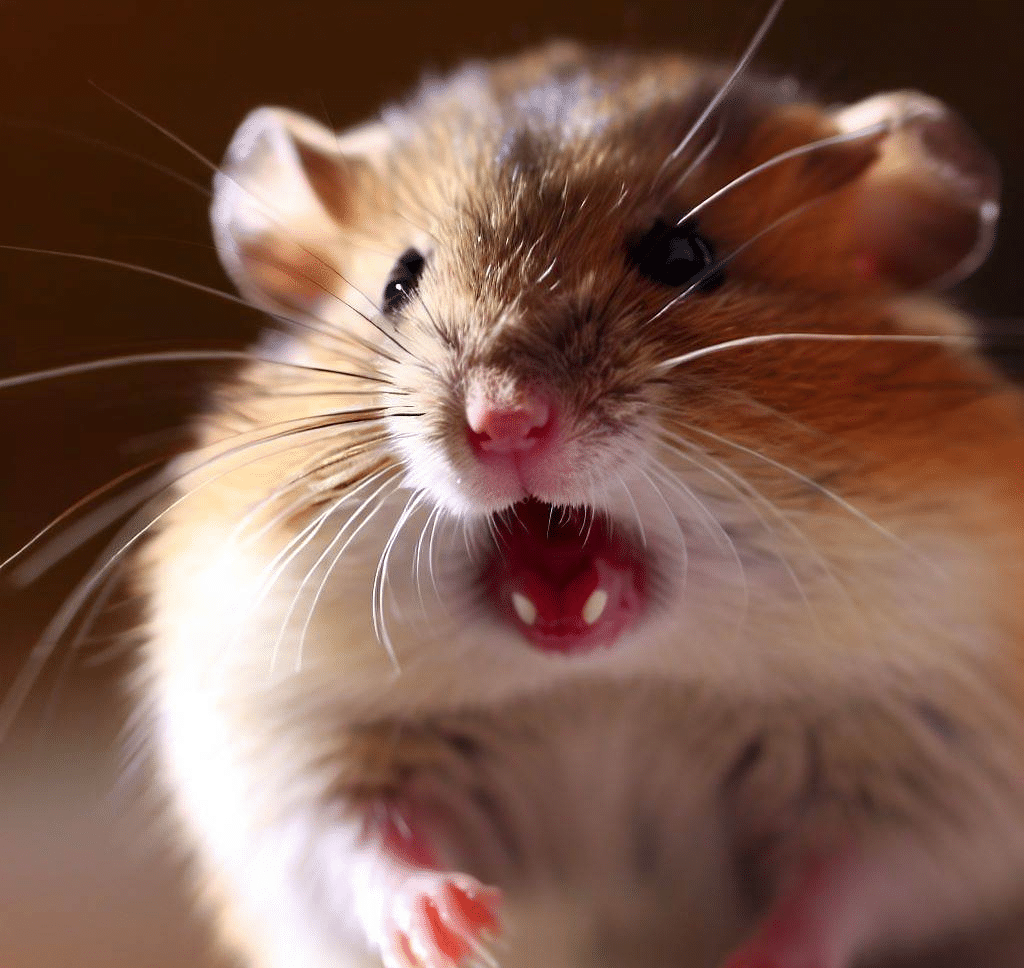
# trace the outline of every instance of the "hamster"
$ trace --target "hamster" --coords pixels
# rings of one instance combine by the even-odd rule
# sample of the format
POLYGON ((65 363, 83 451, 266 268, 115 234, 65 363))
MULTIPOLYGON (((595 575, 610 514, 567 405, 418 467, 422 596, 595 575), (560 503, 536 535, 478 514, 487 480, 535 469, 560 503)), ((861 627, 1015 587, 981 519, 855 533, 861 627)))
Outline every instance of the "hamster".
POLYGON ((339 135, 292 111, 262 107, 244 120, 215 179, 212 224, 219 256, 240 292, 288 330, 215 392, 138 565, 149 614, 138 687, 152 727, 159 770, 221 937, 251 968, 434 968, 496 962, 507 968, 851 968, 864 958, 922 944, 1024 901, 1024 416, 1021 392, 985 362, 970 319, 937 292, 973 271, 991 248, 999 202, 999 170, 962 119, 926 95, 899 91, 840 108, 819 104, 796 87, 674 55, 599 52, 558 44, 431 81, 378 119, 339 135))

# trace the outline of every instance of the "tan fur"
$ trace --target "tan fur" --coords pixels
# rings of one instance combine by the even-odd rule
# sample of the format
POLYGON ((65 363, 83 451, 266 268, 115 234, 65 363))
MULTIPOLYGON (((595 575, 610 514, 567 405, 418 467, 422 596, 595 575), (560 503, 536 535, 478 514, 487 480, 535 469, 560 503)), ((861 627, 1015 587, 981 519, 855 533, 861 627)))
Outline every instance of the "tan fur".
MULTIPOLYGON (((245 865, 281 825, 312 816, 310 837, 336 814, 402 795, 412 776, 445 776, 452 753, 437 722, 463 713, 511 733, 551 716, 553 737, 572 730, 559 714, 566 692, 623 707, 636 680, 698 689, 711 709, 744 708, 708 744, 685 742, 705 784, 717 785, 754 730, 784 737, 725 809, 743 846, 755 845, 769 887, 800 853, 852 830, 912 828, 946 843, 948 823, 1024 829, 1024 611, 1024 413, 1021 395, 964 343, 784 342, 731 349, 653 376, 661 361, 725 340, 778 332, 963 336, 971 325, 944 303, 856 269, 860 242, 851 232, 877 142, 844 144, 767 171, 701 213, 699 227, 726 254, 812 197, 821 201, 769 232, 728 266, 726 286, 658 315, 671 293, 636 277, 624 259, 625 244, 658 216, 676 217, 755 165, 838 131, 831 113, 772 84, 743 81, 729 100, 716 150, 677 187, 661 166, 725 74, 681 58, 600 55, 560 45, 491 66, 474 66, 386 116, 387 146, 359 158, 357 175, 312 167, 309 178, 337 193, 332 234, 306 238, 279 228, 252 259, 251 274, 268 292, 286 289, 309 321, 338 338, 300 332, 291 360, 379 375, 380 386, 255 363, 223 388, 199 427, 200 450, 178 469, 199 468, 180 485, 203 488, 168 512, 142 566, 153 626, 142 681, 154 714, 161 766, 232 945, 254 966, 281 968, 283 947, 268 911, 245 892, 245 865), (529 383, 551 388, 578 429, 569 447, 571 472, 540 497, 551 503, 612 503, 599 481, 653 451, 728 518, 732 507, 742 553, 772 569, 775 579, 749 587, 739 632, 740 591, 702 576, 692 624, 675 630, 656 620, 606 657, 545 665, 524 647, 495 652, 462 566, 425 623, 394 619, 399 675, 369 621, 372 576, 406 497, 395 498, 341 559, 297 655, 304 608, 288 615, 293 594, 334 533, 318 534, 260 603, 259 578, 290 539, 347 486, 417 468, 400 434, 434 448, 466 502, 489 510, 462 427, 466 388, 476 380, 498 395, 529 383), (207 467, 202 463, 235 443, 231 435, 346 408, 381 408, 382 424, 295 437, 291 450, 255 449, 207 467), (416 300, 395 334, 406 354, 367 318, 396 257, 410 245, 433 249, 416 300), (750 482, 761 524, 722 480, 701 475, 658 441, 668 430, 750 482), (818 728, 824 802, 796 806, 807 779, 786 736, 799 736, 818 728), (951 750, 914 718, 922 703, 942 710, 973 752, 951 750), (234 532, 240 519, 304 467, 313 471, 301 486, 253 513, 244 547, 234 532), (955 819, 928 812, 933 787, 949 799, 955 819), (805 482, 818 482, 858 510, 856 516, 805 482), (715 438, 756 450, 771 464, 715 438), (217 839, 233 824, 234 847, 217 839)), ((1006 849, 1008 868, 987 885, 984 864, 964 874, 982 909, 1003 905, 1024 862, 1024 835, 1006 849)), ((670 689, 649 705, 645 735, 658 745, 681 700, 670 689)), ((326 942, 314 941, 291 965, 340 965, 326 942)), ((684 820, 697 830, 718 807, 710 796, 684 820)), ((716 129, 717 119, 671 171, 677 175, 716 129)), ((406 612, 417 610, 411 580, 400 581, 406 612)), ((415 544, 404 543, 399 568, 410 570, 415 544)), ((445 552, 458 564, 461 536, 445 552)))

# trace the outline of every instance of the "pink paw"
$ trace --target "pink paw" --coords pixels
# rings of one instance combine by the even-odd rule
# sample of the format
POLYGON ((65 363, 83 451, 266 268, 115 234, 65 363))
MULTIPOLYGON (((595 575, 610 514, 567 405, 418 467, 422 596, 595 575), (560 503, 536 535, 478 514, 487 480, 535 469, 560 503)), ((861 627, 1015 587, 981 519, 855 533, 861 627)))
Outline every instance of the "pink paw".
POLYGON ((423 872, 408 876, 394 899, 383 941, 383 957, 386 968, 453 968, 463 964, 471 954, 487 959, 483 945, 485 940, 499 932, 498 907, 500 903, 500 891, 484 886, 469 876, 451 873, 423 872))

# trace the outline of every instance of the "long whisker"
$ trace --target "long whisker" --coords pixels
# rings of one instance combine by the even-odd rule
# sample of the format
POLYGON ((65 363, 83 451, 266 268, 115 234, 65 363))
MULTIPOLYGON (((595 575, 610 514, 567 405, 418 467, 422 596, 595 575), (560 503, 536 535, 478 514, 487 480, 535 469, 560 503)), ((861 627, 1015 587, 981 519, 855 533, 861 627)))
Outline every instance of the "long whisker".
POLYGON ((722 385, 714 386, 714 392, 719 395, 731 397, 741 406, 762 414, 784 424, 800 433, 822 440, 828 439, 830 435, 822 428, 814 427, 802 420, 777 408, 752 395, 749 391, 722 385))
MULTIPOLYGON (((261 589, 252 605, 256 606, 264 599, 263 590, 268 590, 278 575, 276 565, 309 533, 311 541, 322 523, 348 499, 349 491, 333 502, 327 502, 326 507, 294 535, 280 552, 273 557, 257 579, 256 586, 261 589)), ((316 506, 313 497, 303 489, 298 499, 290 504, 280 513, 267 522, 251 540, 255 542, 262 539, 284 521, 316 506)), ((225 544, 229 547, 236 544, 239 535, 258 513, 251 511, 245 516, 248 521, 240 522, 234 527, 225 544)), ((303 474, 286 488, 284 493, 301 489, 301 485, 309 475, 303 474)), ((262 511, 271 501, 265 499, 259 502, 262 511)), ((277 497, 281 496, 281 489, 277 489, 277 497)), ((304 541, 299 550, 306 546, 304 541)))
MULTIPOLYGON (((24 701, 63 635, 102 580, 130 550, 165 517, 184 502, 220 478, 266 457, 259 455, 212 476, 176 499, 151 518, 82 579, 50 621, 0 701, 0 739, 6 734, 24 701)), ((241 451, 262 447, 288 437, 303 436, 311 432, 334 429, 330 423, 290 429, 234 448, 212 461, 238 455, 241 451)), ((196 467, 180 476, 179 481, 195 473, 202 468, 196 467)), ((303 446, 301 441, 293 446, 303 446)))
POLYGON ((785 0, 776 0, 772 4, 752 38, 730 74, 684 137, 661 165, 659 175, 684 152, 692 140, 726 97, 755 56, 768 32, 777 18, 785 0))
MULTIPOLYGON (((257 311, 286 326, 303 328, 338 342, 348 342, 395 362, 395 358, 383 352, 381 348, 351 333, 315 327, 302 320, 262 310, 240 296, 155 268, 117 259, 86 253, 0 243, 0 250, 54 257, 108 266, 173 283, 245 308, 250 311, 257 311)), ((372 319, 334 294, 336 299, 369 323, 376 325, 372 319)), ((326 321, 317 319, 326 326, 326 321)))
MULTIPOLYGON (((682 558, 682 583, 685 589, 687 584, 689 572, 689 553, 686 538, 681 524, 671 505, 654 479, 644 468, 636 468, 647 481, 665 508, 667 513, 675 528, 678 535, 682 558)), ((592 514, 590 522, 586 530, 586 536, 583 540, 584 548, 591 533, 596 514, 592 514)))
MULTIPOLYGON (((390 472, 394 472, 394 467, 390 465, 366 479, 332 503, 295 536, 291 538, 266 567, 258 578, 256 598, 250 604, 250 613, 257 610, 289 565, 316 537, 331 517, 360 492, 390 472)), ((289 606, 274 644, 271 657, 271 673, 276 668, 277 660, 284 635, 294 610, 306 584, 322 557, 305 576, 289 606)), ((344 533, 347 523, 340 529, 339 534, 344 533)))
MULTIPOLYGON (((252 506, 233 528, 227 539, 228 544, 238 543, 249 526, 264 511, 281 498, 298 489, 315 475, 338 465, 349 465, 353 458, 375 451, 378 445, 390 439, 386 431, 379 434, 359 438, 358 442, 339 454, 332 445, 329 450, 330 456, 312 466, 305 468, 252 506)), ((283 521, 316 502, 317 495, 305 491, 296 501, 289 504, 263 524, 260 528, 246 539, 246 546, 259 542, 283 521)), ((334 492, 338 486, 346 486, 351 480, 345 483, 328 479, 320 483, 318 493, 334 492)))
MULTIPOLYGON (((382 408, 352 408, 347 410, 329 411, 306 418, 297 418, 279 422, 231 436, 190 452, 195 455, 213 452, 213 456, 196 465, 189 473, 195 473, 214 462, 244 451, 253 443, 252 436, 281 428, 300 430, 309 425, 308 429, 330 429, 342 426, 367 426, 384 422, 388 418, 382 408), (221 450, 225 444, 245 438, 247 442, 226 451, 221 450)), ((0 571, 16 561, 77 511, 133 476, 178 455, 168 455, 127 472, 78 501, 59 515, 0 563, 0 571)), ((21 583, 29 583, 43 573, 78 545, 74 544, 54 555, 40 555, 31 567, 23 566, 16 578, 21 583)), ((143 492, 140 500, 145 500, 173 487, 174 483, 157 476, 139 485, 137 490, 143 492)), ((97 516, 98 524, 87 526, 83 540, 88 540, 121 515, 117 513, 107 521, 101 513, 97 516)), ((392 412, 387 415, 393 417, 409 415, 404 412, 392 412)), ((266 440, 274 440, 286 435, 275 435, 266 440)), ((64 544, 63 535, 60 544, 64 544)))
POLYGON ((408 392, 397 388, 383 389, 376 387, 371 390, 365 389, 327 390, 323 389, 315 390, 296 390, 292 391, 249 385, 246 389, 271 399, 292 398, 366 397, 370 393, 377 397, 408 397, 412 395, 408 392))
POLYGON ((372 589, 372 613, 375 629, 378 639, 383 645, 399 670, 394 646, 387 628, 386 617, 384 611, 386 590, 388 582, 388 570, 392 551, 404 526, 426 498, 425 491, 417 490, 411 494, 392 531, 379 558, 372 589))
MULTIPOLYGON (((331 576, 347 549, 385 504, 388 497, 399 489, 403 471, 399 468, 394 476, 390 477, 359 506, 346 523, 345 528, 352 524, 365 509, 390 486, 391 491, 374 506, 348 536, 330 562, 316 590, 301 630, 295 668, 301 671, 307 636, 319 602, 331 576)), ((300 586, 299 594, 312 574, 321 564, 344 534, 344 527, 314 564, 300 586)), ((389 653, 389 657, 396 671, 399 667, 397 657, 389 653)))
MULTIPOLYGON (((698 469, 701 473, 723 485, 740 500, 741 504, 750 510, 769 536, 773 538, 776 546, 776 557, 790 578, 816 626, 820 629, 820 621, 802 580, 797 574, 785 552, 785 547, 777 532, 768 522, 752 499, 755 498, 764 504, 809 550, 814 558, 820 562, 826 573, 831 575, 831 570, 809 538, 764 495, 740 474, 684 438, 674 434, 665 434, 665 443, 670 445, 672 453, 698 469), (710 461, 718 470, 707 467, 704 461, 710 461)), ((838 579, 832 578, 839 586, 838 579)))
MULTIPOLYGON (((38 554, 29 567, 25 565, 15 573, 15 581, 20 585, 30 584, 73 551, 105 529, 153 493, 153 481, 146 480, 113 500, 104 502, 61 534, 58 550, 47 555, 38 554)), ((10 566, 80 510, 90 505, 128 480, 147 472, 154 472, 168 460, 170 456, 163 456, 121 474, 73 503, 0 563, 0 572, 10 566)))
POLYGON ((414 580, 421 612, 426 613, 425 598, 422 585, 422 557, 425 541, 433 526, 433 522, 441 512, 441 506, 436 503, 429 513, 422 527, 416 543, 413 557, 414 567, 414 580))
MULTIPOLYGON (((735 543, 718 518, 710 509, 707 504, 687 483, 671 474, 661 461, 655 459, 650 472, 663 482, 667 484, 689 503, 695 506, 704 521, 704 529, 722 547, 729 550, 739 560, 735 543)), ((645 472, 646 476, 654 482, 654 478, 645 472)))
MULTIPOLYGON (((213 174, 219 174, 227 178, 237 187, 263 206, 273 211, 266 201, 251 190, 226 174, 221 167, 168 128, 125 101, 94 82, 90 81, 90 85, 110 100, 165 137, 187 153, 213 174)), ((316 259, 326 269, 338 275, 346 284, 351 285, 335 268, 317 257, 314 253, 305 250, 307 254, 316 259)), ((376 303, 352 285, 353 290, 363 297, 376 312, 376 303)))
POLYGON ((708 141, 687 165, 676 180, 672 189, 676 193, 689 179, 692 174, 700 168, 717 148, 721 142, 725 128, 724 121, 718 127, 712 136, 708 141))
MULTIPOLYGON (((832 563, 814 541, 787 515, 769 498, 749 481, 747 477, 693 442, 679 435, 669 434, 669 438, 692 454, 697 452, 701 458, 700 462, 676 450, 677 454, 700 468, 705 473, 719 479, 719 475, 702 463, 709 462, 730 480, 738 484, 733 490, 761 521, 768 534, 778 536, 759 513, 755 505, 744 497, 744 492, 759 500, 785 528, 799 541, 839 594, 850 606, 849 618, 860 623, 865 638, 869 635, 861 610, 847 583, 838 576, 832 563)), ((815 625, 824 634, 819 614, 809 597, 804 584, 783 552, 784 547, 779 541, 777 557, 789 574, 815 625)))
MULTIPOLYGON (((90 81, 99 92, 179 146, 213 173, 229 179, 236 187, 258 203, 279 227, 283 228, 274 208, 269 202, 226 173, 223 169, 171 131, 126 102, 90 81)), ((359 314, 385 337, 406 354, 408 349, 386 328, 370 317, 379 311, 377 303, 348 279, 333 265, 302 244, 297 242, 301 250, 364 299, 370 307, 370 316, 358 311, 330 289, 321 285, 317 280, 304 274, 304 278, 322 290, 324 294, 339 301, 359 314)))
POLYGON ((684 481, 674 478, 659 461, 655 460, 653 469, 664 481, 666 474, 671 481, 674 489, 698 509, 705 522, 705 529, 711 537, 716 538, 719 544, 735 553, 736 549, 734 542, 717 517, 710 509, 704 500, 684 481))
POLYGON ((629 503, 632 507, 639 531, 642 545, 646 550, 648 544, 646 532, 639 509, 627 484, 620 474, 616 474, 629 503))
POLYGON ((710 536, 721 538, 735 565, 741 588, 742 599, 736 626, 736 634, 741 635, 749 613, 751 596, 750 584, 745 565, 735 542, 718 519, 707 506, 685 482, 672 475, 659 460, 654 466, 664 483, 683 495, 697 506, 710 523, 710 527, 706 524, 710 536))
MULTIPOLYGON (((209 199, 213 193, 208 186, 192 179, 176 170, 157 162, 150 158, 119 145, 105 141, 72 129, 61 128, 40 122, 21 118, 1 118, 0 122, 1 126, 41 132, 57 138, 90 146, 128 159, 138 164, 149 168, 164 176, 174 180, 209 199)), ((365 242, 358 243, 361 247, 378 255, 392 255, 390 251, 375 249, 365 242)), ((211 250, 215 247, 208 243, 203 243, 190 240, 173 240, 192 246, 201 246, 211 250)), ((423 226, 413 223, 415 227, 426 234, 430 234, 423 226)), ((389 213, 405 218, 399 213, 389 209, 389 213)), ((139 238, 157 238, 151 236, 139 238)))
POLYGON ((74 130, 58 128, 41 122, 17 118, 5 118, 0 123, 6 127, 13 127, 41 132, 70 141, 76 141, 126 158, 134 162, 147 167, 198 192, 206 197, 210 197, 211 193, 207 187, 171 168, 121 146, 110 143, 74 130))
POLYGON ((389 381, 383 378, 330 368, 289 362, 258 356, 246 351, 220 350, 199 350, 195 351, 158 351, 103 358, 0 378, 0 390, 4 390, 65 377, 103 370, 147 364, 182 362, 187 363, 236 361, 261 363, 307 373, 321 374, 333 377, 341 377, 388 385, 389 381))
POLYGON ((737 348, 782 342, 861 342, 884 343, 917 343, 971 347, 976 342, 972 337, 934 334, 845 334, 802 332, 785 332, 781 333, 760 334, 732 339, 700 348, 657 364, 655 372, 663 373, 677 366, 721 352, 737 348))
MULTIPOLYGON (((350 493, 345 495, 343 501, 338 505, 332 506, 329 513, 333 514, 335 510, 361 491, 386 476, 384 483, 358 506, 350 515, 308 570, 299 585, 286 612, 280 627, 273 651, 272 668, 278 654, 292 616, 305 589, 317 570, 338 544, 345 538, 346 532, 362 511, 387 487, 393 483, 400 471, 394 466, 388 466, 366 479, 350 493)), ((342 551, 348 546, 347 540, 342 551)))
POLYGON ((752 448, 739 443, 696 425, 683 421, 679 421, 680 425, 693 432, 714 440, 718 443, 732 448, 778 469, 822 496, 827 498, 843 510, 902 549, 916 556, 918 552, 911 546, 850 502, 807 475, 752 448))
POLYGON ((786 162, 830 147, 866 139, 892 131, 894 121, 886 120, 851 131, 825 137, 781 152, 741 174, 691 208, 688 213, 680 218, 676 225, 680 225, 695 218, 713 203, 732 191, 762 174, 786 162))
MULTIPOLYGON (((117 587, 117 571, 112 571, 106 575, 97 592, 77 631, 67 647, 65 655, 56 674, 56 679, 46 703, 45 719, 51 715, 62 693, 63 688, 81 651, 100 616, 106 608, 113 593, 117 587)), ((127 645, 120 641, 116 647, 123 650, 127 645)), ((109 652, 112 647, 108 646, 103 652, 109 652)))
MULTIPOLYGON (((440 599, 440 593, 436 575, 435 564, 435 546, 437 537, 443 518, 443 514, 438 514, 433 525, 429 539, 427 552, 428 572, 432 587, 436 596, 440 599)), ((467 539, 467 551, 472 559, 472 554, 469 549, 467 539)), ((464 538, 468 532, 464 529, 464 538)))
POLYGON ((719 272, 758 242, 779 228, 797 218, 836 193, 840 188, 832 188, 792 208, 775 219, 724 256, 717 259, 702 271, 698 275, 684 291, 671 298, 652 316, 647 321, 648 326, 674 307, 685 301, 711 277, 719 272))

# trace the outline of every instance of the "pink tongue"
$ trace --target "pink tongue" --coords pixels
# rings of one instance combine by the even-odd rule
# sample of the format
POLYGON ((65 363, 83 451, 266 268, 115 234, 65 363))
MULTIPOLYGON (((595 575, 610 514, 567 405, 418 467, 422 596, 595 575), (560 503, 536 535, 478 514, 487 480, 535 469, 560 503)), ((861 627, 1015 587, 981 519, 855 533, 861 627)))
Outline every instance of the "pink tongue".
POLYGON ((612 644, 642 609, 645 572, 641 556, 630 542, 611 533, 603 520, 596 520, 580 511, 565 511, 531 501, 516 505, 512 525, 500 524, 497 550, 487 576, 498 610, 533 644, 547 651, 578 652, 612 644))

